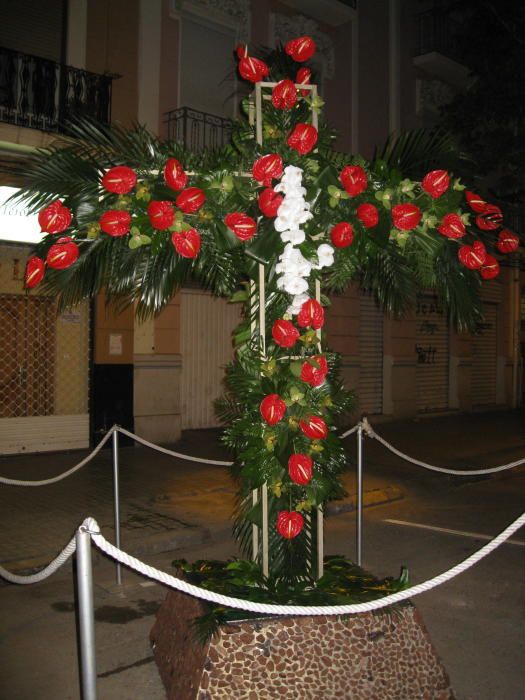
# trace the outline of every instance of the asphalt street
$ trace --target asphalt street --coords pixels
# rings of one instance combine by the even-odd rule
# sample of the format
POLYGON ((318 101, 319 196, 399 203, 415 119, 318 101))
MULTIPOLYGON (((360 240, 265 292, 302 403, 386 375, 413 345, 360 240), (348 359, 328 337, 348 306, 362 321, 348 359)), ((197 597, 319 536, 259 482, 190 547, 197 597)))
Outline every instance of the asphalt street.
MULTIPOLYGON (((377 575, 397 575, 402 564, 408 566, 413 584, 447 570, 475 551, 522 512, 525 499, 525 471, 521 467, 494 478, 452 477, 422 470, 396 458, 375 440, 364 440, 365 469, 364 566, 377 575)), ((477 566, 452 581, 416 598, 438 651, 447 667, 459 700, 522 700, 525 696, 524 604, 523 579, 525 558, 523 529, 512 537, 519 543, 505 544, 477 566)), ((224 469, 182 461, 144 449, 125 447, 120 454, 123 546, 158 568, 169 570, 172 558, 226 558, 237 553, 229 535, 235 487, 224 469)), ((74 590, 71 568, 66 567, 45 582, 30 587, 0 585, 0 700, 65 700, 79 697, 74 590)), ((0 488, 0 562, 15 571, 44 564, 58 552, 85 516, 94 515, 112 540, 111 452, 103 451, 94 462, 64 481, 41 488, 0 488)), ((95 598, 99 699, 156 700, 165 697, 148 644, 148 634, 165 589, 126 572, 123 588, 115 587, 114 567, 95 553, 95 598)), ((399 449, 434 464, 469 469, 507 463, 525 456, 524 410, 424 418, 375 425, 376 430, 399 449)), ((346 441, 349 458, 345 484, 349 494, 339 515, 327 518, 326 552, 355 556, 355 436, 346 441)), ((0 458, 0 474, 17 478, 36 479, 60 473, 74 464, 85 454, 64 453, 0 458)), ((189 431, 175 448, 188 454, 228 459, 215 431, 189 431)))
MULTIPOLYGON (((522 700, 525 696, 525 640, 524 636, 525 596, 523 585, 525 566, 525 530, 514 535, 515 544, 506 544, 460 577, 413 600, 421 611, 435 645, 449 673, 459 700, 522 700)), ((418 471, 417 476, 404 473, 413 485, 403 500, 366 509, 364 527, 364 565, 378 575, 396 575, 402 563, 409 567, 411 582, 418 583, 445 570, 467 557, 486 542, 479 535, 494 536, 524 510, 525 474, 517 473, 503 477, 468 481, 423 475, 418 471)), ((64 572, 43 583, 28 587, 4 586, 1 591, 0 654, 1 665, 0 696, 3 700, 66 700, 80 697, 75 640, 74 592, 71 572, 64 572)), ((114 568, 107 562, 95 567, 98 686, 100 700, 159 700, 165 696, 146 640, 157 608, 166 591, 127 572, 122 591, 114 585, 114 568)), ((355 513, 346 513, 327 519, 327 552, 355 554, 355 513)), ((234 543, 228 539, 177 552, 177 556, 222 558, 236 553, 234 543)), ((170 553, 145 556, 147 562, 169 570, 170 553)))

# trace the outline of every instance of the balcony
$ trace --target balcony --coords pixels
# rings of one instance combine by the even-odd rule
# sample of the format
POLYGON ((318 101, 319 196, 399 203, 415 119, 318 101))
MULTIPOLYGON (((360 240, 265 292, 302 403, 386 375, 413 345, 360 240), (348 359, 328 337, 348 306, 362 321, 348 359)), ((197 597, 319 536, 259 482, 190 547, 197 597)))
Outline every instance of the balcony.
POLYGON ((67 122, 71 117, 88 116, 105 123, 109 123, 111 118, 111 96, 113 76, 96 74, 52 61, 0 47, 0 122, 47 132, 64 132, 67 128, 67 122))
POLYGON ((438 8, 434 8, 416 15, 416 44, 414 54, 414 64, 432 78, 437 78, 458 89, 463 89, 468 83, 469 71, 461 62, 460 58, 459 43, 457 25, 453 17, 438 8))
POLYGON ((208 148, 212 149, 222 147, 229 142, 233 120, 186 107, 182 107, 165 113, 164 122, 167 126, 167 138, 180 143, 190 150, 198 151, 208 148))

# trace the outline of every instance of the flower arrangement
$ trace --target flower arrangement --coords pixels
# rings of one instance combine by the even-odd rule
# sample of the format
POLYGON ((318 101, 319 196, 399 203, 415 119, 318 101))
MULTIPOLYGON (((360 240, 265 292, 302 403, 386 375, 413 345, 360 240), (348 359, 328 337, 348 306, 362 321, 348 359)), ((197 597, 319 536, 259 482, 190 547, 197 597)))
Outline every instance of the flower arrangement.
POLYGON ((26 266, 26 286, 33 289, 38 283, 59 294, 64 306, 105 291, 109 298, 136 304, 140 316, 158 313, 190 276, 244 306, 245 318, 235 334, 236 357, 226 372, 226 393, 217 408, 226 425, 225 442, 234 451, 240 498, 234 531, 245 554, 255 559, 263 581, 274 586, 324 586, 322 557, 317 556, 317 518, 329 501, 343 496, 340 478, 348 459, 336 429, 336 419, 350 409, 353 399, 338 380, 338 357, 327 348, 324 330, 326 299, 318 289, 341 290, 356 279, 373 289, 377 299, 390 313, 400 313, 412 303, 418 287, 434 287, 458 327, 473 327, 479 316, 479 283, 499 275, 499 255, 513 253, 521 242, 515 233, 502 226, 501 210, 470 191, 446 169, 431 169, 419 179, 406 178, 386 158, 367 163, 362 158, 333 152, 331 131, 318 119, 322 106, 308 67, 301 65, 315 53, 315 41, 301 36, 283 47, 290 72, 284 75, 281 60, 272 65, 249 55, 248 46, 237 49, 239 76, 270 93, 252 123, 256 105, 251 97, 243 103, 245 114, 234 129, 232 144, 217 152, 192 155, 176 144, 160 143, 143 129, 130 132, 82 121, 72 126, 73 139, 64 147, 49 149, 33 159, 25 196, 34 207, 41 207, 39 218, 44 237, 26 266), (253 543, 252 526, 263 530, 267 521, 268 553, 264 566, 264 542, 253 543), (57 167, 65 174, 57 181, 57 167))

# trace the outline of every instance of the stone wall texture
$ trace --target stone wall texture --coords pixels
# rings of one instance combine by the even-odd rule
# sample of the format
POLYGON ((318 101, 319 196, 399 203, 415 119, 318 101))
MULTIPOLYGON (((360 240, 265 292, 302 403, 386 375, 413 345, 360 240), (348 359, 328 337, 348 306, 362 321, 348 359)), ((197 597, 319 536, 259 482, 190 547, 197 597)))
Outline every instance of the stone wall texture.
POLYGON ((333 700, 337 699, 362 700, 455 700, 447 674, 437 656, 419 613, 412 605, 392 608, 385 611, 346 617, 296 617, 270 618, 223 625, 217 636, 203 646, 196 642, 191 620, 204 611, 201 602, 172 590, 161 607, 151 634, 153 650, 169 700, 262 700, 273 698, 285 700, 333 700))

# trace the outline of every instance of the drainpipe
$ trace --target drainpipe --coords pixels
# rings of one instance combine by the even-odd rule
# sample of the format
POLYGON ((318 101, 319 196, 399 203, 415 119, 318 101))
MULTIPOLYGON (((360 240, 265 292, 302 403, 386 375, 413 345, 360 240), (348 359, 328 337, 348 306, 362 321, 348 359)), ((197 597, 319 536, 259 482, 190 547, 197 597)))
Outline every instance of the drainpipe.
POLYGON ((520 359, 521 355, 520 348, 521 316, 521 293, 520 274, 519 259, 512 269, 511 314, 512 314, 512 342, 513 346, 512 350, 513 370, 512 374, 513 380, 512 405, 515 409, 520 405, 521 399, 521 385, 520 359))

